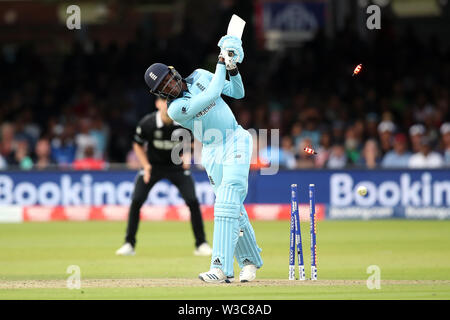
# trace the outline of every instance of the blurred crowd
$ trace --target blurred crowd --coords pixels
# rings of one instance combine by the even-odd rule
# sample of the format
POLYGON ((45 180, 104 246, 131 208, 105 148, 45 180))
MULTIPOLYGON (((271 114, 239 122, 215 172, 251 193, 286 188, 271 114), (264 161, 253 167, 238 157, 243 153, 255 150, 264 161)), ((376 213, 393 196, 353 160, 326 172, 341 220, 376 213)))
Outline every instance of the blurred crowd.
POLYGON ((367 139, 363 138, 366 130, 362 121, 349 126, 344 130, 341 125, 333 126, 331 131, 315 131, 304 133, 302 126, 297 123, 292 130, 292 136, 286 135, 282 137, 280 145, 276 146, 277 150, 272 146, 262 147, 257 154, 258 159, 254 160, 254 168, 277 164, 280 168, 293 169, 301 169, 324 168, 332 169, 355 168, 371 169, 378 168, 395 168, 400 169, 413 168, 437 168, 450 167, 450 122, 443 123, 437 130, 429 130, 421 123, 412 125, 406 133, 396 131, 396 125, 390 120, 383 120, 378 124, 371 120, 368 124, 368 131, 372 133, 367 139), (316 145, 315 155, 305 152, 305 148, 312 148, 316 145), (434 139, 429 135, 435 135, 434 139))
MULTIPOLYGON (((400 33, 387 26, 370 38, 362 39, 349 27, 329 39, 320 31, 314 39, 298 48, 287 49, 279 52, 269 52, 257 46, 255 38, 244 39, 245 60, 240 68, 246 90, 246 97, 241 100, 226 99, 243 128, 279 130, 280 145, 255 143, 260 147, 254 153, 256 164, 254 168, 276 162, 283 168, 435 168, 450 166, 450 125, 449 98, 450 48, 433 37, 423 40, 416 36, 412 28, 400 33), (364 66, 359 76, 351 77, 353 68, 361 62, 364 66), (314 156, 303 151, 306 146, 318 152, 314 156), (275 147, 280 157, 273 157, 275 147)), ((94 41, 88 45, 75 42, 70 50, 40 55, 33 45, 28 44, 12 49, 1 46, 0 67, 0 168, 41 169, 52 168, 105 169, 116 163, 125 163, 129 168, 138 169, 139 164, 132 150, 132 136, 139 118, 154 110, 154 99, 145 86, 142 74, 151 63, 158 61, 174 66, 185 78, 197 67, 213 70, 218 51, 216 40, 199 37, 196 46, 189 45, 197 35, 186 25, 181 33, 162 43, 154 36, 138 30, 136 37, 122 48, 113 43, 105 47, 94 41)), ((219 24, 217 33, 217 40, 225 28, 219 24)))

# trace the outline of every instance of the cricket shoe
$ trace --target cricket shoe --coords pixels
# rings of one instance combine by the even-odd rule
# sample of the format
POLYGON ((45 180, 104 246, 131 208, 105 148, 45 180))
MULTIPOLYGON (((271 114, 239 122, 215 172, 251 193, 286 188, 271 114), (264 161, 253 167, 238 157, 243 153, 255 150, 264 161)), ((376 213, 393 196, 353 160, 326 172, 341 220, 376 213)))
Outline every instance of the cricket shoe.
POLYGON ((130 243, 127 242, 120 248, 116 251, 116 255, 129 256, 133 256, 135 255, 135 251, 133 247, 130 243))
POLYGON ((204 242, 195 249, 194 254, 196 256, 211 256, 212 252, 212 250, 208 243, 206 242, 204 242))
POLYGON ((234 277, 229 277, 225 276, 225 275, 221 269, 217 268, 212 268, 212 269, 206 272, 202 273, 199 274, 199 279, 205 282, 212 283, 221 283, 225 282, 226 283, 230 283, 234 281, 234 277))
POLYGON ((239 277, 239 281, 242 282, 248 282, 253 281, 256 277, 256 272, 257 268, 255 265, 251 264, 244 266, 241 271, 239 277))

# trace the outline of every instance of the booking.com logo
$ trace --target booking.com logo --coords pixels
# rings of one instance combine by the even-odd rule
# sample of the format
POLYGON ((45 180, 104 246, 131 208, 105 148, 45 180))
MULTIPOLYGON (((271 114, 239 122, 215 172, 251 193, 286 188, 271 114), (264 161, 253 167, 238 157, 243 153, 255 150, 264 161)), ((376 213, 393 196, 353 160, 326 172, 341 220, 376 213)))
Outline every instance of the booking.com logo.
MULTIPOLYGON (((134 185, 131 181, 123 181, 114 183, 113 181, 95 181, 94 177, 90 173, 81 174, 80 179, 76 179, 69 174, 62 174, 58 180, 39 183, 33 183, 29 181, 15 182, 13 178, 7 175, 0 175, 0 206, 5 205, 20 205, 24 206, 39 205, 53 206, 58 205, 71 206, 92 205, 96 206, 107 205, 129 205, 131 202, 131 197, 134 185)), ((166 181, 159 181, 152 189, 148 197, 147 203, 158 205, 183 204, 184 200, 180 197, 178 188, 166 181)), ((196 183, 196 193, 197 197, 201 203, 210 205, 214 203, 214 191, 207 181, 201 181, 196 183)))
POLYGON ((443 206, 450 206, 450 181, 446 180, 440 181, 433 180, 432 176, 429 172, 425 172, 420 175, 420 179, 413 180, 411 174, 407 173, 402 173, 397 180, 386 180, 377 184, 373 181, 359 181, 356 184, 351 174, 343 173, 336 173, 331 175, 330 180, 330 205, 337 207, 344 207, 354 205, 365 207, 371 207, 377 205, 384 207, 407 206, 421 207, 434 206, 438 207, 443 206), (357 191, 359 186, 363 186, 367 188, 367 195, 363 197, 359 195, 357 191))

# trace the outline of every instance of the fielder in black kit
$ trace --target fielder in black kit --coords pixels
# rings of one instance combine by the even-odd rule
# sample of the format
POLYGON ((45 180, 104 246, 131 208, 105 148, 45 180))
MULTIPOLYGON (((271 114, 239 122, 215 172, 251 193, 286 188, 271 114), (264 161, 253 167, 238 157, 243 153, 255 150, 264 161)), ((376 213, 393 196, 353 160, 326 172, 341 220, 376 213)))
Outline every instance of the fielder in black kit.
POLYGON ((193 254, 204 256, 211 255, 212 251, 209 245, 206 241, 203 223, 200 208, 195 192, 194 182, 192 178, 187 164, 175 164, 171 157, 173 148, 181 142, 171 140, 172 136, 180 136, 176 130, 186 130, 172 121, 167 114, 167 104, 165 100, 158 98, 155 104, 158 111, 149 114, 140 120, 134 136, 133 148, 143 168, 137 175, 135 181, 135 186, 129 211, 128 223, 124 245, 116 251, 117 255, 135 255, 136 235, 140 218, 140 210, 148 195, 153 186, 162 179, 167 179, 177 187, 190 210, 191 216, 191 223, 195 239, 195 244, 196 248, 193 254), (147 150, 145 150, 145 144, 147 144, 147 150))

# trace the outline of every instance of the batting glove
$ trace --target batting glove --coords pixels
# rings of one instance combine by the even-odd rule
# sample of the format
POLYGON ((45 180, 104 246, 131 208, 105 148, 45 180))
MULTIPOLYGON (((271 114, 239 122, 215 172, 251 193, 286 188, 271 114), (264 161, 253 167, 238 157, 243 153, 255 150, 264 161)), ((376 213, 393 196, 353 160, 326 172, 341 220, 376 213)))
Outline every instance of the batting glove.
POLYGON ((219 41, 218 45, 221 49, 222 50, 229 51, 233 52, 233 55, 232 60, 236 63, 242 63, 244 56, 244 52, 242 46, 242 41, 238 37, 234 36, 227 35, 222 37, 219 41))
POLYGON ((236 62, 233 60, 234 54, 232 51, 228 51, 224 49, 221 49, 219 56, 219 58, 223 58, 225 63, 226 68, 227 70, 231 70, 236 69, 236 62))

